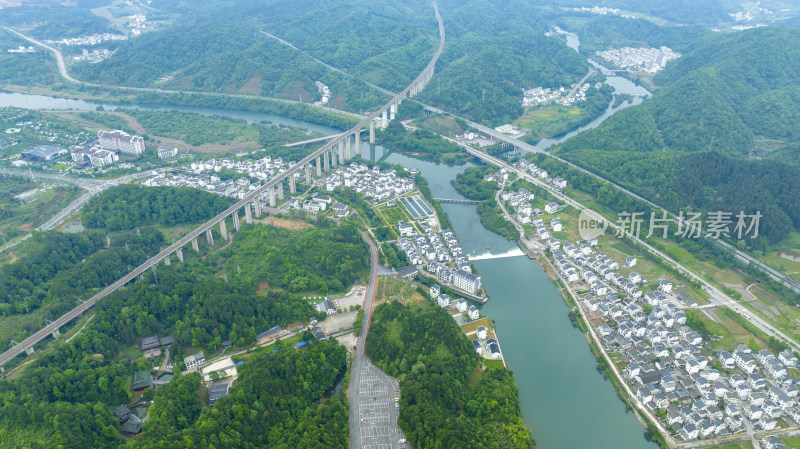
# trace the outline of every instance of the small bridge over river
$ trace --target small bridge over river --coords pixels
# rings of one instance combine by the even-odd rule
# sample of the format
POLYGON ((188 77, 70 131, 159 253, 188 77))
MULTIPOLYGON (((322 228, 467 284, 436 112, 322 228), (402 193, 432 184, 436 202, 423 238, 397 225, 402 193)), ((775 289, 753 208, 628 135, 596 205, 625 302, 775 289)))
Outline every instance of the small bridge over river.
POLYGON ((464 199, 442 198, 432 198, 442 203, 459 204, 463 204, 474 205, 479 204, 479 201, 475 200, 464 199))

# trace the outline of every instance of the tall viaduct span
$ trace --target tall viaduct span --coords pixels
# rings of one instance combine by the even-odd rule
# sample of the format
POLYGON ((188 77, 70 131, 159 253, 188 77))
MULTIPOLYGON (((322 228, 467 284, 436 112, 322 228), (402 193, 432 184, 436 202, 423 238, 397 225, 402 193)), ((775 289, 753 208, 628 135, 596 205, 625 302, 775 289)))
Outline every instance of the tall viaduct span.
POLYGON ((123 277, 33 334, 0 355, 0 370, 11 360, 23 353, 30 354, 34 353, 34 345, 51 335, 58 336, 60 328, 82 314, 97 302, 135 279, 149 269, 153 269, 161 261, 168 265, 174 253, 179 261, 183 261, 183 247, 190 243, 195 251, 199 251, 198 238, 204 233, 209 244, 213 244, 212 227, 219 225, 219 232, 223 239, 229 239, 226 221, 231 218, 234 229, 238 231, 240 227, 240 210, 244 209, 245 219, 248 223, 252 222, 252 216, 260 217, 261 211, 261 203, 265 195, 271 206, 276 205, 276 200, 283 197, 284 182, 288 182, 289 188, 293 194, 296 190, 296 179, 304 175, 307 183, 311 183, 312 163, 317 176, 322 176, 322 172, 327 172, 351 158, 351 135, 355 141, 355 154, 360 155, 361 131, 369 130, 369 143, 375 143, 375 124, 377 120, 384 121, 394 119, 398 108, 404 99, 413 97, 422 91, 433 77, 436 63, 442 52, 445 40, 444 26, 436 2, 432 2, 439 29, 440 38, 437 49, 427 66, 404 90, 397 94, 383 106, 370 114, 352 128, 333 138, 326 144, 283 172, 279 173, 246 197, 178 240, 145 262, 123 277))

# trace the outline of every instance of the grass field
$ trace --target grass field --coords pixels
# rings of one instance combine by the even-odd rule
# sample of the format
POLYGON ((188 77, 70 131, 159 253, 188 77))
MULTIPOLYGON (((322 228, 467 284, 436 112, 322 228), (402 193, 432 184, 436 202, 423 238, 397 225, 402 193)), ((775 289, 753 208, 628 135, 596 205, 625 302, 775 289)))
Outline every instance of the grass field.
POLYGON ((575 106, 551 105, 537 108, 530 108, 519 118, 513 122, 520 128, 529 130, 529 135, 536 140, 556 136, 566 133, 575 128, 580 121, 585 119, 587 112, 582 108, 575 106))
POLYGON ((469 323, 460 327, 465 334, 476 331, 478 327, 482 325, 488 329, 491 328, 489 320, 487 317, 485 317, 469 323))
POLYGON ((377 303, 395 300, 419 302, 424 298, 414 288, 410 282, 404 281, 388 276, 382 276, 378 278, 376 290, 376 301, 377 303))
POLYGON ((63 187, 59 186, 45 191, 39 194, 36 199, 28 203, 11 205, 11 212, 6 219, 0 220, 0 235, 7 239, 27 233, 43 223, 81 195, 84 192, 76 187, 63 187))
POLYGON ((786 438, 781 440, 785 446, 789 449, 800 449, 800 438, 796 437, 789 437, 791 438, 786 438))
POLYGON ((715 322, 701 311, 697 310, 691 310, 688 312, 701 320, 705 325, 709 333, 713 336, 713 340, 707 345, 716 350, 726 350, 730 351, 740 344, 747 344, 754 340, 760 349, 765 349, 766 345, 756 336, 740 325, 726 314, 718 311, 713 311, 709 312, 717 321, 715 322))
POLYGON ((752 449, 752 444, 748 442, 743 442, 745 443, 736 443, 724 445, 712 446, 707 447, 706 449, 752 449))
POLYGON ((375 209, 386 225, 393 229, 396 228, 399 221, 407 222, 413 222, 405 209, 399 201, 395 201, 391 206, 382 205, 375 209))
POLYGON ((488 369, 505 369, 505 366, 502 360, 498 359, 484 359, 483 362, 487 368, 488 369))

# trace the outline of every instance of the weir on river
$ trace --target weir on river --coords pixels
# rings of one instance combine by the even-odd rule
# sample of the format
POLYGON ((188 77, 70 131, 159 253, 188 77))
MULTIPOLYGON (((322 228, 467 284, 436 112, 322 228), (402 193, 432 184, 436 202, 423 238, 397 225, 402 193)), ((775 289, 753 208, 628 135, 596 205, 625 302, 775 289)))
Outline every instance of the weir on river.
MULTIPOLYGON (((489 231, 481 225, 475 205, 446 203, 441 206, 449 215, 462 246, 477 268, 491 300, 480 308, 497 324, 497 333, 503 343, 504 359, 514 374, 519 388, 523 417, 535 438, 539 449, 593 448, 598 449, 657 449, 656 445, 645 440, 643 428, 617 397, 613 387, 596 368, 596 361, 583 334, 570 321, 561 294, 536 261, 529 259, 515 243, 489 231)), ((189 107, 105 104, 27 94, 0 93, 0 106, 14 106, 33 109, 70 109, 91 111, 100 106, 107 110, 126 107, 156 110, 176 110, 241 119, 251 122, 267 120, 273 123, 309 129, 326 134, 341 132, 327 127, 268 114, 189 107)), ((381 160, 419 169, 428 182, 435 197, 468 201, 450 185, 450 181, 471 164, 459 166, 446 166, 384 150, 381 146, 362 143, 362 154, 376 161, 381 160)), ((624 82, 610 80, 619 93, 640 94, 639 87, 620 77, 624 82), (637 88, 636 92, 624 91, 631 86, 637 88)), ((595 127, 618 110, 610 107, 607 112, 582 129, 595 127)), ((558 139, 546 139, 539 143, 539 147, 546 147, 572 136, 574 132, 558 139)))

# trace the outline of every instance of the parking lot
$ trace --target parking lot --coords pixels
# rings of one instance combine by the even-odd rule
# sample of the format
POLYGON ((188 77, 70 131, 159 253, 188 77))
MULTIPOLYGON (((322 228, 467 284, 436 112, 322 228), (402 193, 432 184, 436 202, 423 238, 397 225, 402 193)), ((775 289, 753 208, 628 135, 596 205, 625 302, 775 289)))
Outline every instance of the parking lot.
POLYGON ((337 301, 338 301, 339 306, 343 308, 348 309, 352 306, 359 305, 357 306, 362 306, 364 301, 365 289, 363 286, 356 286, 347 294, 341 297, 331 297, 337 301))
POLYGON ((349 311, 347 312, 341 312, 327 317, 322 321, 318 323, 318 324, 327 335, 333 334, 340 331, 352 328, 354 322, 357 316, 357 311, 349 311))
POLYGON ((362 444, 360 449, 405 448, 405 438, 402 432, 396 424, 399 411, 399 386, 396 381, 365 360, 361 372, 358 397, 359 431, 362 444))

